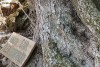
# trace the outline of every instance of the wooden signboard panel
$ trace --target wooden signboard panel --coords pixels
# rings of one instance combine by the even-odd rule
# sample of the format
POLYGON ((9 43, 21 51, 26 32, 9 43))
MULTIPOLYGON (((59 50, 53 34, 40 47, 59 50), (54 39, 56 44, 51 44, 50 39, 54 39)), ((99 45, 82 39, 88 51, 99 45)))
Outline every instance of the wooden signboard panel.
POLYGON ((13 33, 7 42, 5 46, 1 49, 1 53, 4 55, 16 64, 20 67, 24 67, 23 66, 29 57, 35 46, 35 42, 24 37, 18 34, 14 33, 13 33))

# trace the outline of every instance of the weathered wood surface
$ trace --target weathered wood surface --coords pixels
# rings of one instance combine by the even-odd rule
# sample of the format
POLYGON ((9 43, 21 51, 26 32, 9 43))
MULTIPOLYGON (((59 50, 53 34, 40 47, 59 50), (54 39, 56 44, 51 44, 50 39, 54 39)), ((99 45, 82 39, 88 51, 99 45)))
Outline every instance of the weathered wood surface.
POLYGON ((29 58, 35 47, 35 42, 20 35, 16 33, 14 33, 10 36, 9 40, 4 44, 6 44, 0 51, 3 55, 10 59, 10 60, 16 64, 21 67, 23 67, 29 58))

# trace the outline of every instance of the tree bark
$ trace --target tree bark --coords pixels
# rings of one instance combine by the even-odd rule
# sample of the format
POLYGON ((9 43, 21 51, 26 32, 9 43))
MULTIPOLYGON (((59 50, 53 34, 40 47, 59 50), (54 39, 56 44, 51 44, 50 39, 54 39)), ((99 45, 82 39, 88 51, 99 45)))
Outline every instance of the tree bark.
MULTIPOLYGON (((40 53, 44 53, 38 56, 40 56, 36 58, 41 58, 39 57, 43 58, 37 62, 35 66, 33 65, 35 64, 30 62, 34 61, 34 58, 31 58, 31 60, 26 66, 26 67, 30 66, 31 67, 100 67, 100 63, 99 62, 100 56, 99 52, 100 48, 100 13, 93 0, 30 0, 31 9, 36 12, 36 22, 33 29, 33 41, 34 39, 37 43, 37 46, 40 47, 38 50, 40 49, 40 53), (41 49, 42 46, 42 51, 41 49), (41 45, 38 45, 39 44, 41 45)), ((35 53, 36 57, 37 55, 36 53, 35 53)), ((34 55, 34 52, 33 53, 34 55)))
POLYGON ((91 0, 36 0, 34 1, 35 5, 37 19, 35 28, 34 32, 38 35, 33 35, 34 38, 35 36, 36 42, 39 38, 39 43, 41 44, 43 53, 43 66, 46 67, 68 67, 66 66, 73 67, 99 67, 100 65, 98 64, 100 64, 98 60, 100 56, 99 55, 99 45, 96 44, 100 44, 100 36, 99 32, 100 28, 100 13, 91 0), (93 24, 92 22, 93 20, 93 24))

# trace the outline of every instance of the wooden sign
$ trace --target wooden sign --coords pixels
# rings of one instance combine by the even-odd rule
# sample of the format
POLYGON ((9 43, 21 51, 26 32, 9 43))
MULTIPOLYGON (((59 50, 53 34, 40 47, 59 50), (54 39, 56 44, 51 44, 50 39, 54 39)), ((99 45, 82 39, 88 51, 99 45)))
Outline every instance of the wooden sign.
POLYGON ((1 49, 1 53, 4 55, 16 64, 21 67, 23 67, 23 66, 29 57, 35 46, 35 42, 20 35, 15 33, 13 33, 7 42, 5 46, 1 49))

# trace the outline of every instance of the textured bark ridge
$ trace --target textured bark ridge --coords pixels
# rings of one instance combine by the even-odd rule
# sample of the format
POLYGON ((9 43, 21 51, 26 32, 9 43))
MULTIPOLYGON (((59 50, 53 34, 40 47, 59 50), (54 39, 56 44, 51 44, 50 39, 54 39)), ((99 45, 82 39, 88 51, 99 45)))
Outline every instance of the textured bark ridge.
MULTIPOLYGON (((73 4, 75 7, 78 15, 82 21, 89 29, 92 33, 98 40, 99 41, 100 41, 100 30, 99 32, 100 28, 100 12, 98 6, 99 4, 100 6, 100 1, 94 0, 96 1, 93 0, 93 2, 90 0, 85 1, 85 0, 84 1, 78 0, 80 1, 76 0, 76 1, 73 0, 73 4), (96 9, 96 7, 97 7, 97 8, 96 9)), ((99 42, 99 43, 100 43, 100 42, 99 42)))

